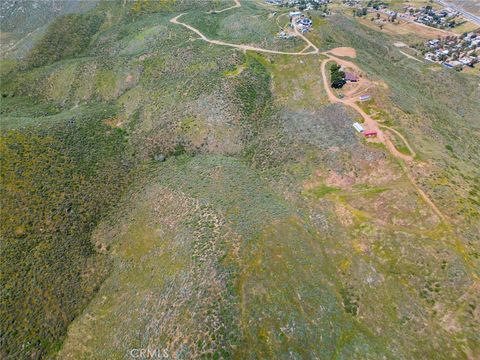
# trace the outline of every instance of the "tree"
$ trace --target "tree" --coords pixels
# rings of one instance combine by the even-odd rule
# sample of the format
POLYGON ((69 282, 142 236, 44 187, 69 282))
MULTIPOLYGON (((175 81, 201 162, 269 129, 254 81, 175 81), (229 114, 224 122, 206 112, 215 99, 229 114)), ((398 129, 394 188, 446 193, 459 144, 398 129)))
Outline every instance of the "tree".
POLYGON ((341 69, 340 65, 336 64, 335 64, 330 68, 331 82, 331 86, 334 88, 341 88, 346 83, 344 77, 345 79, 345 74, 344 72, 339 69, 341 69))

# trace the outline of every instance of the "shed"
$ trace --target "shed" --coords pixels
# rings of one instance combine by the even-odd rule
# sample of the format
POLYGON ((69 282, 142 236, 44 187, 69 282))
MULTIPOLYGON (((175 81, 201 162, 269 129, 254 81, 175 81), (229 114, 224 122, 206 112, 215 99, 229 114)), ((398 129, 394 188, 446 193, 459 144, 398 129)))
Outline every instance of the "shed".
POLYGON ((377 131, 370 130, 368 131, 364 131, 363 133, 365 137, 376 137, 377 135, 377 131))
POLYGON ((362 133, 363 132, 366 130, 362 127, 362 125, 357 122, 356 121, 353 125, 353 126, 357 131, 358 132, 362 133))

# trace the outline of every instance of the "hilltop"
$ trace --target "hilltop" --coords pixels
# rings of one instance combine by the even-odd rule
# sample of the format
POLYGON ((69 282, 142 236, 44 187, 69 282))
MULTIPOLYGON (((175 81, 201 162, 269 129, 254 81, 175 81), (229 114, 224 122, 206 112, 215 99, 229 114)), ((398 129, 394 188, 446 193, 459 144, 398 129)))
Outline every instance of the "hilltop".
POLYGON ((134 358, 143 348, 174 358, 254 359, 261 358, 429 359, 478 358, 480 345, 479 263, 480 255, 480 111, 478 75, 469 71, 458 72, 424 60, 399 45, 427 40, 411 31, 381 31, 336 3, 326 17, 323 9, 304 12, 313 25, 303 32, 301 26, 288 29, 290 10, 259 1, 102 1, 87 5, 65 2, 59 10, 48 14, 46 5, 2 9, 2 36, 13 40, 0 56, 1 169, 2 303, 0 310, 3 358, 115 359, 134 358), (330 70, 335 62, 355 80, 338 89, 331 89, 330 70), (354 129, 354 122, 377 134, 370 139, 354 129), (18 28, 19 14, 33 20, 18 28))

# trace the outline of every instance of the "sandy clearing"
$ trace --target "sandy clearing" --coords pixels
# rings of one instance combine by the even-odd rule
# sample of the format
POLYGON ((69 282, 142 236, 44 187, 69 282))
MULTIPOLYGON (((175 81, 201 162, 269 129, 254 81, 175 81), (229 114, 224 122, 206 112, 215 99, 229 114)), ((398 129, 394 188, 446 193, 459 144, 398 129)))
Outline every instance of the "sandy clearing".
POLYGON ((348 47, 340 47, 329 50, 328 52, 335 56, 345 57, 356 58, 356 51, 354 48, 348 47))

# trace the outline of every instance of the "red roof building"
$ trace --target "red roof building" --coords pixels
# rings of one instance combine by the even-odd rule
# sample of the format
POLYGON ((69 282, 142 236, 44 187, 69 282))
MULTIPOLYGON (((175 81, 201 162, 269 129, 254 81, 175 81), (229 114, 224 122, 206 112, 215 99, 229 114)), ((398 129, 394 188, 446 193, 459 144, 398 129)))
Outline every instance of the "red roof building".
POLYGON ((358 80, 358 78, 356 74, 355 73, 347 72, 345 74, 345 80, 351 82, 357 82, 358 80))
POLYGON ((372 130, 368 130, 368 131, 363 132, 364 136, 367 137, 375 137, 377 136, 377 132, 372 130))

